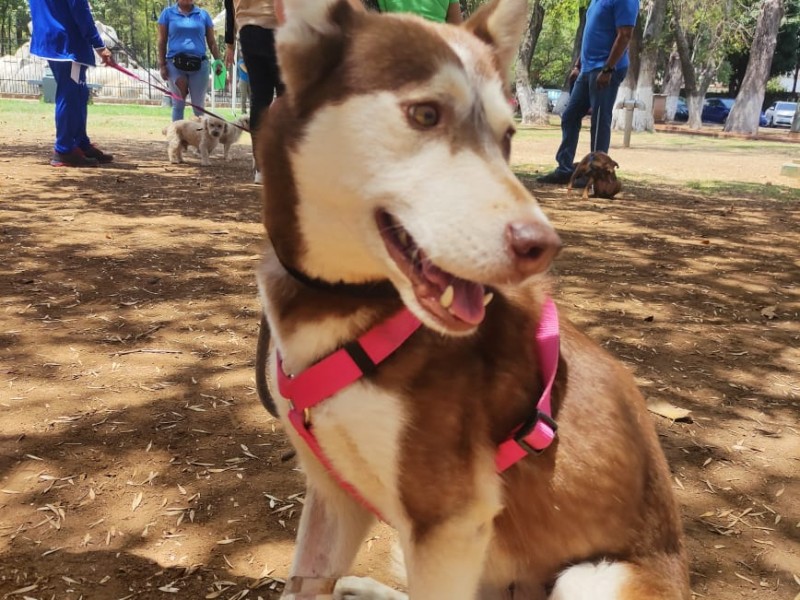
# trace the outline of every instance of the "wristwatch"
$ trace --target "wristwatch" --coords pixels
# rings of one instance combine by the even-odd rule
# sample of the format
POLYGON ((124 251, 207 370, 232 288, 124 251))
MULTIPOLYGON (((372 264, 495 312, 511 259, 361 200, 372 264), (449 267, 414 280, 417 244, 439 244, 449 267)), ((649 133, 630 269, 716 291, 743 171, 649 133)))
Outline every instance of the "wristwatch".
POLYGON ((606 65, 601 69, 601 73, 606 74, 613 73, 615 69, 613 67, 606 65))

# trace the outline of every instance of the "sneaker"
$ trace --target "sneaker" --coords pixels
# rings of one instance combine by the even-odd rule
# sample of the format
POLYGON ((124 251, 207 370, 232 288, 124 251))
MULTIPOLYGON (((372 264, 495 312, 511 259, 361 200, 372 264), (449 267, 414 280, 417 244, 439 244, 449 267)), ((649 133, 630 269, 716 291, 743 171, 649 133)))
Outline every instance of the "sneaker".
POLYGON ((564 173, 563 171, 555 170, 537 178, 536 181, 540 183, 551 184, 560 184, 558 185, 568 184, 571 178, 571 173, 564 173))
POLYGON ((261 184, 262 182, 262 176, 260 171, 256 169, 254 177, 254 183, 257 184, 261 184))
POLYGON ((51 166, 58 167, 97 167, 99 164, 98 159, 86 157, 81 151, 76 148, 67 153, 54 152, 50 162, 51 166))
POLYGON ((110 154, 104 152, 95 146, 90 144, 88 147, 80 149, 86 158, 91 158, 97 160, 101 164, 106 164, 110 163, 114 160, 114 156, 110 154))

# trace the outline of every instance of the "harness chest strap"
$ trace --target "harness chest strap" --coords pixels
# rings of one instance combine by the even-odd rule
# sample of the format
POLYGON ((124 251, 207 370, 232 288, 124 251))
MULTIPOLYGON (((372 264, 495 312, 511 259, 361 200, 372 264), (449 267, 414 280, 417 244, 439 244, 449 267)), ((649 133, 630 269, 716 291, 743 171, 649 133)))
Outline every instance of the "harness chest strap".
MULTIPOLYGON (((395 351, 420 327, 422 323, 405 307, 357 339, 293 377, 285 373, 280 355, 278 353, 277 383, 281 394, 291 402, 289 417, 291 423, 318 459, 340 486, 376 515, 380 515, 333 467, 310 428, 307 411, 372 371, 395 351)), ((535 336, 540 371, 545 385, 534 414, 512 432, 510 436, 499 445, 495 458, 497 472, 503 472, 527 455, 541 453, 554 441, 557 427, 552 417, 551 396, 559 359, 559 329, 557 309, 554 302, 548 297, 544 302, 535 336)))

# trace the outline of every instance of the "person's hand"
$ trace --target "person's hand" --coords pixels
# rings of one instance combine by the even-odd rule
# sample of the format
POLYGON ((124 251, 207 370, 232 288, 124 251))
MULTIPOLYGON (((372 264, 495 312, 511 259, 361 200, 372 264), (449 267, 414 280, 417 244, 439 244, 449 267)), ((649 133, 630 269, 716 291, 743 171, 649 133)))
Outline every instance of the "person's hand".
POLYGON ((597 77, 596 82, 597 89, 604 89, 609 86, 611 79, 611 72, 605 73, 601 72, 597 77))
POLYGON ((106 46, 99 51, 99 55, 103 65, 113 65, 114 63, 112 53, 106 46))
POLYGON ((160 74, 163 80, 166 82, 169 80, 169 74, 168 69, 166 65, 162 65, 160 68, 160 74))
POLYGON ((572 83, 576 80, 580 73, 580 71, 579 67, 575 66, 574 66, 570 72, 569 77, 569 82, 572 83))
POLYGON ((234 55, 234 49, 232 45, 227 45, 225 55, 224 61, 227 69, 230 71, 233 65, 234 55))

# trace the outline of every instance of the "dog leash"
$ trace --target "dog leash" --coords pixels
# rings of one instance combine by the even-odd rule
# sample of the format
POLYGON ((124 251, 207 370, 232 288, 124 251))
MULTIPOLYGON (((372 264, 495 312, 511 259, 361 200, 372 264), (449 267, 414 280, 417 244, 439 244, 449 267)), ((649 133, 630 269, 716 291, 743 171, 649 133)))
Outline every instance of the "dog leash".
MULTIPOLYGON (((138 81, 169 96, 170 98, 179 102, 183 102, 187 105, 207 115, 222 121, 243 131, 249 132, 250 130, 235 122, 226 119, 214 113, 192 103, 179 96, 168 89, 158 85, 149 80, 145 80, 112 60, 108 65, 129 77, 138 81)), ((117 38, 108 31, 104 29, 104 34, 115 43, 130 60, 141 68, 141 63, 132 51, 128 48, 117 38)), ((147 69, 148 75, 150 77, 150 69, 147 69)))
POLYGON ((222 121, 249 133, 249 129, 235 122, 230 121, 219 115, 202 107, 196 105, 184 99, 165 87, 158 85, 146 80, 115 62, 112 62, 107 65, 117 70, 131 78, 141 82, 167 95, 173 99, 183 103, 207 115, 222 121))

